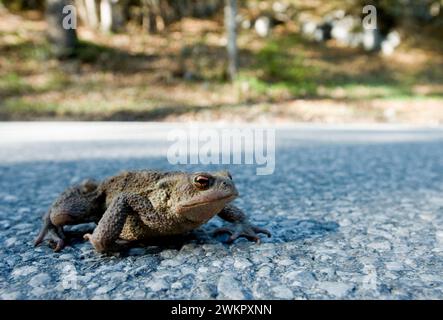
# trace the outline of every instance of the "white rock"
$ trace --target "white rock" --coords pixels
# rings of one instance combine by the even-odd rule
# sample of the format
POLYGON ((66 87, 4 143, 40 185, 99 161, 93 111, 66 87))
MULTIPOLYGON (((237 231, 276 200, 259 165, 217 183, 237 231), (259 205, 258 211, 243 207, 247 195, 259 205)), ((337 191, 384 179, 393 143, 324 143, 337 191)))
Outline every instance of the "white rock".
POLYGON ((387 36, 386 35, 386 40, 391 43, 394 48, 400 45, 401 41, 401 39, 400 35, 396 30, 389 32, 387 36))
POLYGON ((244 29, 250 29, 251 27, 251 21, 248 19, 244 19, 246 20, 242 20, 241 23, 241 27, 244 29))
POLYGON ((339 42, 343 44, 347 45, 351 42, 352 30, 355 26, 355 19, 351 16, 347 16, 342 19, 333 23, 331 31, 331 36, 339 42))
POLYGON ((257 34, 262 37, 266 37, 270 34, 271 28, 271 21, 269 17, 263 16, 258 18, 257 19, 255 22, 254 27, 257 34))
POLYGON ((317 28, 317 23, 316 23, 312 21, 308 21, 302 24, 302 32, 305 36, 312 37, 314 34, 317 28))
POLYGON ((280 13, 284 13, 288 8, 288 4, 283 2, 277 1, 272 4, 272 9, 276 12, 280 13))
POLYGON ((387 41, 382 41, 381 46, 381 50, 383 54, 383 55, 388 56, 392 55, 394 52, 395 48, 392 44, 387 41))

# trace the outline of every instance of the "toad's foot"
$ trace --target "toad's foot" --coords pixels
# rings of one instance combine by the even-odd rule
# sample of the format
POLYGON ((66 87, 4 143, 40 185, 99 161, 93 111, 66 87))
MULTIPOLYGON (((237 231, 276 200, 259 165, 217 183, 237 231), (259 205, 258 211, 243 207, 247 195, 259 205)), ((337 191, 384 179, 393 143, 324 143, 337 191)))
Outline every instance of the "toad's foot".
POLYGON ((95 239, 94 235, 89 233, 85 233, 87 234, 84 234, 83 239, 88 241, 92 244, 96 251, 103 253, 109 252, 110 253, 115 252, 119 252, 127 250, 132 246, 132 242, 120 239, 115 240, 115 242, 104 245, 100 240, 95 239))
POLYGON ((269 237, 271 237, 271 233, 267 230, 263 228, 258 227, 247 222, 237 222, 228 227, 219 228, 214 231, 214 235, 229 234, 231 235, 226 242, 229 243, 235 242, 234 241, 242 236, 250 241, 253 241, 260 244, 260 238, 258 234, 265 234, 269 237))
POLYGON ((34 246, 38 246, 40 244, 44 241, 46 237, 49 237, 49 243, 55 252, 61 251, 65 246, 65 240, 66 238, 62 227, 53 225, 50 220, 48 212, 43 218, 44 223, 42 229, 37 237, 34 242, 34 246))

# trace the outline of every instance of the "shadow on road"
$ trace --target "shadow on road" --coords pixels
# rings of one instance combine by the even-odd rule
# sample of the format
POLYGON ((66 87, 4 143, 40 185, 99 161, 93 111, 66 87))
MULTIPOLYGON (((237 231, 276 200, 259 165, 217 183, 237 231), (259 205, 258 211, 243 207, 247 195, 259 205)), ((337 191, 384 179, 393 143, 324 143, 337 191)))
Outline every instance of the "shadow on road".
POLYGON ((284 242, 297 241, 313 238, 323 237, 331 233, 338 232, 339 224, 333 221, 319 221, 311 219, 305 219, 303 220, 295 220, 292 222, 285 224, 284 228, 274 236, 274 239, 284 242))
MULTIPOLYGON (((312 219, 304 219, 302 220, 291 220, 285 224, 284 228, 278 228, 271 229, 272 237, 268 238, 263 235, 261 236, 262 242, 271 243, 278 243, 304 240, 323 237, 329 234, 337 232, 339 224, 332 221, 319 221, 312 219)), ((127 249, 136 248, 143 248, 151 253, 158 253, 166 249, 174 249, 179 250, 185 245, 191 243, 195 243, 200 245, 205 244, 211 244, 222 243, 226 245, 227 235, 214 237, 212 234, 212 226, 204 226, 188 234, 182 235, 154 238, 141 242, 135 242, 127 249)), ((83 242, 82 237, 85 232, 91 232, 92 223, 91 224, 79 225, 75 228, 67 230, 67 235, 71 246, 83 242)), ((244 241, 247 239, 241 238, 235 242, 244 241)), ((129 254, 126 249, 123 255, 129 254)))

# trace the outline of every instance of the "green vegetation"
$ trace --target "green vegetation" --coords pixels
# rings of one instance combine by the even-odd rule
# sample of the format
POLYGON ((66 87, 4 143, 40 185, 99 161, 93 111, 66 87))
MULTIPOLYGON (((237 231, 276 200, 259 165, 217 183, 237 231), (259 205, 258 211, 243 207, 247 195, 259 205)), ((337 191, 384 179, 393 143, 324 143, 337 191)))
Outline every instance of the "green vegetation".
MULTIPOLYGON (((432 84, 439 85, 443 76, 443 70, 439 68, 426 67, 418 71, 410 70, 397 70, 384 61, 380 57, 355 50, 349 53, 347 62, 340 62, 343 58, 342 53, 334 54, 337 49, 331 49, 332 53, 328 55, 320 55, 320 58, 310 59, 306 56, 308 50, 317 50, 319 46, 302 40, 294 35, 286 35, 278 39, 269 40, 257 54, 255 58, 256 62, 240 76, 239 81, 247 83, 250 88, 254 93, 276 98, 283 96, 294 98, 306 97, 311 98, 337 98, 349 100, 378 99, 394 100, 405 99, 437 99, 443 96, 441 89, 430 93, 422 93, 414 91, 414 86, 418 83, 432 84), (369 63, 360 71, 354 67, 353 62, 362 57, 373 62, 372 67, 369 63), (333 65, 336 63, 343 63, 342 66, 333 65)), ((326 50, 322 48, 316 52, 321 54, 326 50)))

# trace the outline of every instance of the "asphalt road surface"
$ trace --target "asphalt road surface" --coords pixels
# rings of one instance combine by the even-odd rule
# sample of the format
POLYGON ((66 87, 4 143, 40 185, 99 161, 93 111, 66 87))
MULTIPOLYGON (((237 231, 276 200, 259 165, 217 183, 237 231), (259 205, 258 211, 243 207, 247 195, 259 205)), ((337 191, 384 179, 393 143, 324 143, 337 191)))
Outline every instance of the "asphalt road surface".
MULTIPOLYGON (((361 127, 281 126, 276 128, 276 144, 275 173, 258 177, 255 165, 227 165, 242 196, 235 202, 247 212, 257 225, 268 228, 274 235, 258 244, 240 240, 231 245, 223 244, 223 238, 213 238, 210 231, 224 223, 218 217, 189 235, 110 256, 97 254, 88 243, 78 239, 60 253, 55 253, 45 244, 34 249, 32 242, 41 225, 41 217, 55 198, 64 188, 87 177, 100 179, 126 169, 199 170, 219 169, 218 165, 171 165, 164 156, 171 142, 166 140, 169 131, 185 125, 171 124, 115 123, 0 123, 0 275, 0 299, 7 299, 281 299, 443 299, 443 128, 425 129, 401 127, 361 127)), ((73 228, 81 233, 85 226, 73 228)))

